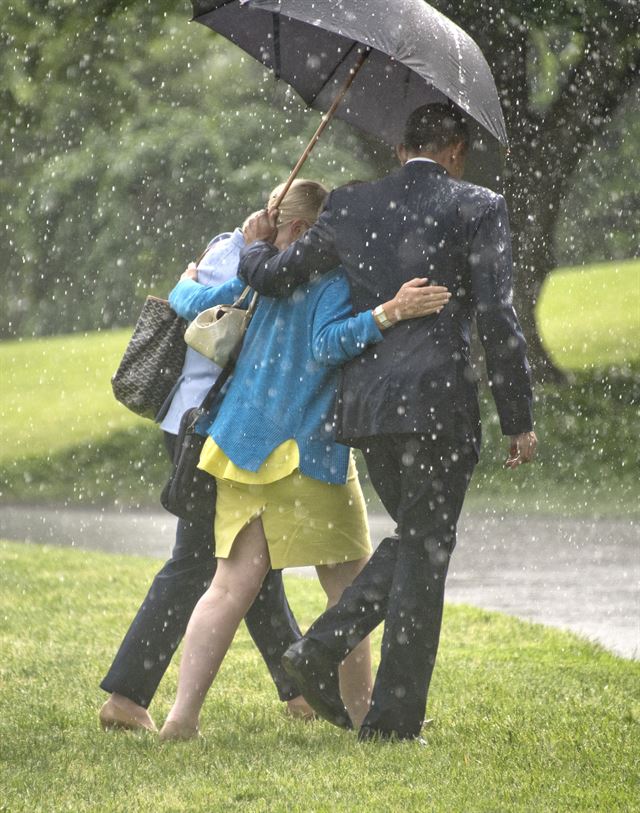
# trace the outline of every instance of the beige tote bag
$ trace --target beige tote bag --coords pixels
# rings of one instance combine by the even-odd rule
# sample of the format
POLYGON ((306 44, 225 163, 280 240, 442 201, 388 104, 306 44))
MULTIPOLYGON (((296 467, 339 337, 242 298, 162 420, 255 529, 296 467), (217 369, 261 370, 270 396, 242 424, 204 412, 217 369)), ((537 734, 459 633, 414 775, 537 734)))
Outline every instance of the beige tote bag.
POLYGON ((203 311, 195 318, 187 328, 184 337, 186 344, 194 349, 221 367, 225 366, 241 343, 253 314, 258 298, 258 293, 254 291, 247 309, 239 307, 250 294, 252 289, 247 286, 232 305, 218 305, 203 311))

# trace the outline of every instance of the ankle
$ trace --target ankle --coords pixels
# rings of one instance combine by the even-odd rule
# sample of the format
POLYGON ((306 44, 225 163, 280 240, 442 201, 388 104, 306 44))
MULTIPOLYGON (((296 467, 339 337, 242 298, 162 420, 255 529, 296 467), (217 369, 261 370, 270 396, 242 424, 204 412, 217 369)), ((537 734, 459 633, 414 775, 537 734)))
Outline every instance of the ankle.
POLYGON ((308 721, 314 720, 316 715, 313 709, 307 702, 301 694, 295 698, 286 701, 287 710, 288 714, 294 718, 301 719, 308 721))
POLYGON ((183 729, 199 730, 199 714, 180 709, 174 706, 169 712, 164 724, 171 723, 176 725, 183 729))
POLYGON ((178 741, 187 741, 195 739, 200 736, 199 728, 186 725, 174 720, 167 719, 159 733, 159 738, 161 742, 178 741))
POLYGON ((114 703, 118 707, 130 713, 148 714, 148 710, 144 707, 127 697, 117 693, 112 693, 110 696, 110 701, 114 703))

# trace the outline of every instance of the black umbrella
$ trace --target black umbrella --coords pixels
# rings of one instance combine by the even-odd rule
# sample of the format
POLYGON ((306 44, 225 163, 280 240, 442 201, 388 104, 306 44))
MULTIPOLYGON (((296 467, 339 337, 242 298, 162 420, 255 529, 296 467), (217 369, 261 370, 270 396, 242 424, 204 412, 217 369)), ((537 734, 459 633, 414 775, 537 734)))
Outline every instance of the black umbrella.
POLYGON ((328 112, 291 176, 292 181, 332 114, 389 144, 400 143, 404 123, 410 112, 424 103, 451 100, 482 126, 474 135, 470 168, 478 175, 494 177, 499 166, 497 143, 507 144, 506 129, 495 84, 488 65, 476 43, 461 28, 422 0, 238 0, 193 0, 194 19, 225 36, 291 86, 310 107, 328 112))

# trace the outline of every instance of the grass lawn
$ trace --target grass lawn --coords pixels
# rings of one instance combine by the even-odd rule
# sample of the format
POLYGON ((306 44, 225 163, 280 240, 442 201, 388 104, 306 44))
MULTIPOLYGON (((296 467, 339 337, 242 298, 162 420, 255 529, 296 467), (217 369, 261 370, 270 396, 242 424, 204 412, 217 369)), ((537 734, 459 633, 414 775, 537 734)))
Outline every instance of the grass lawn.
MULTIPOLYGON (((640 487, 634 471, 636 439, 640 433, 638 394, 640 379, 640 260, 576 269, 559 270, 549 278, 542 295, 539 312, 540 330, 557 363, 576 375, 573 387, 539 387, 536 391, 535 424, 542 441, 537 465, 511 475, 500 468, 506 451, 490 396, 483 394, 485 449, 466 502, 472 510, 510 511, 640 517, 640 487)), ((157 504, 158 490, 166 477, 166 461, 158 430, 148 421, 137 418, 114 400, 109 382, 130 335, 129 329, 24 341, 0 343, 0 367, 3 383, 0 411, 0 498, 17 502, 157 504)))
POLYGON ((565 369, 576 371, 621 364, 640 359, 640 260, 631 260, 626 262, 606 263, 584 267, 560 269, 548 277, 543 287, 537 310, 538 324, 543 341, 556 364, 565 369))
MULTIPOLYGON (((426 748, 413 743, 359 746, 352 735, 323 723, 305 724, 285 719, 264 667, 243 628, 206 703, 201 742, 161 746, 152 735, 104 734, 97 728, 96 711, 104 698, 97 686, 158 563, 151 560, 4 542, 0 544, 1 681, 0 708, 0 811, 112 812, 323 811, 438 811, 444 813, 627 813, 638 808, 638 754, 640 713, 640 663, 623 660, 572 635, 496 614, 459 606, 446 608, 439 662, 433 679, 428 714, 435 722, 425 730, 426 748)), ((318 584, 291 576, 286 589, 303 627, 322 609, 318 584)), ((167 712, 175 689, 176 667, 173 663, 151 710, 160 723, 167 712)))
POLYGON ((114 331, 77 334, 0 343, 0 370, 4 381, 0 408, 0 464, 19 457, 51 455, 78 445, 100 440, 116 432, 148 423, 124 408, 113 397, 110 380, 118 365, 131 333, 129 329, 114 331))

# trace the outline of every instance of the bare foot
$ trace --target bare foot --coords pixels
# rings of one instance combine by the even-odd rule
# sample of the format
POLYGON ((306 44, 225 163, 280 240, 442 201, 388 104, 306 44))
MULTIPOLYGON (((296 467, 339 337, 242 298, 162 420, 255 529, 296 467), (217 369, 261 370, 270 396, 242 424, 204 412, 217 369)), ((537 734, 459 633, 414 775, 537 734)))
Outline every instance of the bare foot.
POLYGON ((308 721, 312 721, 316 719, 316 715, 314 711, 301 694, 297 697, 287 701, 287 713, 294 718, 308 721))
POLYGON ((116 729, 131 730, 146 730, 152 732, 157 732, 156 725, 146 709, 124 696, 113 693, 99 711, 99 721, 104 730, 116 729))
POLYGON ((188 741, 199 737, 199 731, 198 726, 194 727, 176 720, 167 720, 164 724, 160 732, 159 739, 164 742, 175 741, 188 741))

